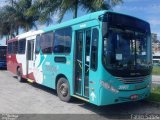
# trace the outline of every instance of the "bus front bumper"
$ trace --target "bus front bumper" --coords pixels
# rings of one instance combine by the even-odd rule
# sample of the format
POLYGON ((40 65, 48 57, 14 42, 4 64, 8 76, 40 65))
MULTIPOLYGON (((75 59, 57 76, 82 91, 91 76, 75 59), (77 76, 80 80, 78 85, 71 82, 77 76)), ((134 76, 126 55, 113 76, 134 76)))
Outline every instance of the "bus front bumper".
POLYGON ((150 92, 150 87, 147 87, 143 89, 131 91, 119 91, 118 93, 114 93, 113 91, 106 90, 105 88, 101 87, 100 92, 100 97, 98 106, 99 104, 99 106, 104 105, 115 104, 119 103, 132 101, 136 101, 144 99, 149 96, 150 92))

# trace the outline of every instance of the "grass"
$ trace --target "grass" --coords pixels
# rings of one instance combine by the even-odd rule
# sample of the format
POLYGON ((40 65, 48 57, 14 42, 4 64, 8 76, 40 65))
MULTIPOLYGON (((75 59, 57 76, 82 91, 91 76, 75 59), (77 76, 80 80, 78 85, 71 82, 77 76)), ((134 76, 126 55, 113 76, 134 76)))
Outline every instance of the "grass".
POLYGON ((151 93, 148 99, 149 101, 160 102, 160 86, 152 86, 151 93))
POLYGON ((160 66, 158 67, 159 66, 154 66, 152 72, 153 75, 160 75, 160 66))
MULTIPOLYGON (((149 97, 149 98, 146 99, 150 101, 159 102, 160 104, 160 85, 152 85, 151 93, 149 97)), ((160 66, 153 66, 152 74, 155 75, 160 75, 160 66)))

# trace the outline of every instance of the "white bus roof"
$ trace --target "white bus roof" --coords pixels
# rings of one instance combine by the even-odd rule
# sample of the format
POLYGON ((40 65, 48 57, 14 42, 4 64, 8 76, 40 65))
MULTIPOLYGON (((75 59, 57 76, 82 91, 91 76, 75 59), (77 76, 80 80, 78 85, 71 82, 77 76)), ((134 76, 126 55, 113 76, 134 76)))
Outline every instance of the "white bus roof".
POLYGON ((35 35, 43 33, 43 31, 42 30, 39 30, 35 31, 31 31, 21 34, 15 37, 19 38, 18 39, 18 40, 26 38, 31 36, 35 36, 35 35))

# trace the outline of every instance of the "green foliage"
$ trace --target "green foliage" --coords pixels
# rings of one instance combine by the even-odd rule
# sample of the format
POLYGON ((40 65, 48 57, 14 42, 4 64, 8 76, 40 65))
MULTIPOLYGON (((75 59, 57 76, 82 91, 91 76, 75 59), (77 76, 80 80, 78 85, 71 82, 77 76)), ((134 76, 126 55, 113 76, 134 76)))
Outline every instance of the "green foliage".
POLYGON ((57 0, 35 0, 33 5, 26 11, 26 15, 28 16, 32 16, 36 14, 40 15, 39 16, 39 19, 38 19, 41 23, 45 23, 50 24, 48 23, 52 22, 51 15, 52 14, 56 13, 58 11, 58 7, 61 1, 57 0))
POLYGON ((156 93, 151 93, 150 97, 149 98, 150 101, 160 102, 160 94, 156 93))
POLYGON ((149 98, 147 99, 150 101, 160 102, 160 86, 153 86, 151 90, 151 93, 149 98))
POLYGON ((32 15, 36 13, 37 12, 41 13, 40 19, 38 20, 43 21, 49 20, 50 17, 56 13, 57 15, 58 13, 58 18, 59 18, 58 22, 62 22, 61 21, 66 13, 70 11, 74 12, 73 13, 73 18, 75 18, 77 17, 78 9, 79 8, 86 12, 93 12, 101 10, 105 10, 112 9, 114 6, 123 2, 122 0, 109 0, 110 2, 110 3, 105 0, 46 0, 35 0, 35 1, 32 7, 27 11, 27 15, 32 15))
POLYGON ((58 18, 59 18, 58 22, 61 22, 66 12, 68 12, 72 11, 73 13, 73 18, 75 18, 77 17, 78 9, 79 8, 86 12, 93 12, 106 9, 111 9, 116 5, 122 3, 122 0, 109 0, 110 2, 105 1, 107 0, 15 0, 17 1, 10 0, 10 5, 7 5, 1 8, 0 9, 0 36, 2 37, 8 35, 6 36, 11 36, 16 33, 17 35, 18 33, 19 28, 23 28, 26 31, 34 27, 36 28, 36 24, 35 23, 36 21, 40 21, 42 23, 47 23, 47 24, 51 23, 52 19, 51 19, 53 15, 58 14, 58 18))
POLYGON ((35 20, 36 21, 37 21, 39 17, 39 15, 37 14, 31 15, 33 16, 28 16, 27 17, 26 12, 32 5, 32 0, 20 0, 16 2, 15 3, 14 1, 12 5, 7 5, 2 7, 0 13, 0 33, 1 37, 8 35, 12 36, 13 34, 14 36, 14 33, 18 34, 18 32, 19 28, 23 28, 26 32, 27 31, 32 28, 34 27, 36 28, 35 20))
POLYGON ((152 72, 153 75, 160 75, 160 66, 154 66, 152 72))
POLYGON ((13 33, 13 29, 11 29, 15 27, 15 24, 13 24, 14 20, 13 18, 14 16, 13 15, 11 16, 12 13, 14 13, 14 10, 9 7, 11 6, 6 6, 2 8, 1 7, 0 14, 0 33, 1 37, 11 34, 12 31, 13 33), (13 19, 10 19, 11 18, 13 19))

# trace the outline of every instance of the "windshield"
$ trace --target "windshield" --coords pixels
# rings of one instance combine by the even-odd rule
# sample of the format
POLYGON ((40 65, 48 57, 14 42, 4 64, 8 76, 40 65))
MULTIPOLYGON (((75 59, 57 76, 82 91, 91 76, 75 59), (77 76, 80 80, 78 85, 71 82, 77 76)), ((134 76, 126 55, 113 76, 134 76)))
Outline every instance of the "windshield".
POLYGON ((151 38, 150 27, 149 23, 146 22, 142 20, 129 16, 110 12, 105 14, 101 20, 102 20, 102 24, 103 46, 103 51, 102 49, 103 55, 102 60, 104 68, 111 74, 115 76, 123 77, 138 76, 143 76, 150 75, 152 71, 152 61, 151 42, 151 38))
POLYGON ((138 72, 135 74, 140 75, 141 75, 141 72, 143 72, 143 75, 147 75, 149 73, 149 69, 151 69, 151 54, 150 39, 150 35, 146 33, 136 31, 127 29, 125 29, 110 27, 108 30, 107 34, 104 36, 103 51, 103 62, 105 66, 108 70, 112 70, 111 74, 115 69, 114 73, 120 74, 124 74, 124 72, 127 74, 131 74, 134 72, 138 72), (145 74, 144 70, 148 72, 145 74), (117 72, 118 70, 119 72, 119 73, 117 72), (128 72, 131 71, 133 72, 128 72))
POLYGON ((0 60, 6 60, 6 47, 2 47, 1 45, 0 50, 0 60))
POLYGON ((126 68, 131 69, 144 69, 151 65, 151 60, 149 54, 146 53, 150 52, 147 50, 147 42, 149 38, 148 37, 145 33, 137 32, 130 30, 124 30, 116 28, 110 28, 108 34, 109 32, 108 40, 103 42, 108 44, 104 44, 104 59, 106 67, 109 68, 114 69, 114 68, 118 69, 122 69, 126 68))

